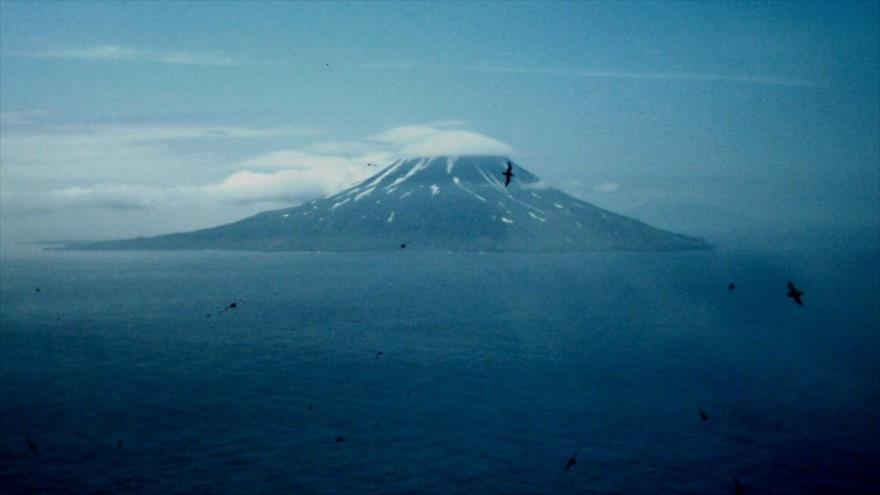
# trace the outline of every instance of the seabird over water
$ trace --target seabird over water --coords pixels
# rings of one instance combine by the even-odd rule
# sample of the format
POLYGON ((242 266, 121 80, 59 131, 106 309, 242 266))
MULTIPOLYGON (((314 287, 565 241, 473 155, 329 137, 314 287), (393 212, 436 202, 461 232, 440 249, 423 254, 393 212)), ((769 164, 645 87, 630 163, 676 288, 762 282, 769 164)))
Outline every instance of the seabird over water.
POLYGON ((792 298, 794 302, 801 306, 803 305, 802 298, 803 292, 798 290, 790 280, 787 284, 789 291, 786 297, 792 298))

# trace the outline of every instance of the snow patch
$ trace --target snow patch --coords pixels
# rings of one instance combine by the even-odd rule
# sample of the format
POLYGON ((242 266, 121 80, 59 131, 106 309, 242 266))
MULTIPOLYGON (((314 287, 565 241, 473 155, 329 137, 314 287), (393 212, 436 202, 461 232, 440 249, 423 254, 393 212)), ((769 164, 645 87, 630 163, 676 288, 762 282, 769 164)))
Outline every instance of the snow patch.
POLYGON ((463 190, 475 196, 476 198, 485 203, 489 202, 484 198, 478 194, 462 185, 459 178, 455 176, 453 176, 453 180, 454 184, 463 190))
POLYGON ((432 193, 432 197, 438 194, 440 189, 437 185, 433 184, 430 186, 432 193))
POLYGON ((289 216, 289 212, 288 214, 284 214, 283 217, 284 218, 290 217, 289 216))
POLYGON ((513 224, 514 222, 513 220, 505 217, 501 217, 502 222, 509 224, 513 224))
POLYGON ((391 165, 382 172, 372 181, 366 187, 374 187, 384 179, 389 174, 403 164, 403 160, 397 160, 391 165))
POLYGON ((412 192, 410 191, 407 192, 401 195, 399 199, 403 199, 412 194, 412 192))
POLYGON ((429 159, 426 158, 421 160, 414 165, 405 175, 396 179, 388 186, 385 188, 388 189, 396 186, 403 182, 418 172, 424 169, 429 164, 429 159))
POLYGON ((350 201, 351 198, 347 198, 347 199, 335 203, 330 207, 330 211, 334 211, 337 208, 341 206, 350 201))
POLYGON ((541 222, 546 222, 546 218, 542 218, 534 214, 533 212, 529 211, 528 214, 533 218, 536 220, 538 220, 541 222))
POLYGON ((556 208, 563 209, 564 207, 564 206, 558 203, 554 203, 554 205, 556 208))
POLYGON ((450 175, 452 171, 456 161, 456 157, 449 157, 447 158, 446 169, 446 173, 450 175))
POLYGON ((504 193, 510 195, 506 190, 505 186, 501 184, 501 183, 497 178, 488 176, 486 174, 481 168, 475 165, 475 167, 477 170, 488 183, 493 186, 500 191, 504 193))
POLYGON ((354 201, 357 201, 373 192, 374 188, 376 187, 369 187, 369 188, 365 190, 359 194, 355 196, 354 201))
POLYGON ((388 223, 392 222, 394 218, 395 213, 396 212, 392 211, 389 216, 387 220, 388 223))
POLYGON ((533 192, 532 192, 529 194, 535 198, 540 199, 542 198, 537 194, 533 192))

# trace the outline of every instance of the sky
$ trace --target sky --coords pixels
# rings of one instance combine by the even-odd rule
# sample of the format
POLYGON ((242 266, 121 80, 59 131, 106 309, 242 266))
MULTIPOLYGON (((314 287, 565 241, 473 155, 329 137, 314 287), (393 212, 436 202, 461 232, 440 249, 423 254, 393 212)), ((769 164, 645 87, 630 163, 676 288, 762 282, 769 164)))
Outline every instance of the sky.
POLYGON ((376 171, 365 163, 386 164, 400 156, 447 154, 496 154, 509 156, 553 186, 613 211, 690 209, 723 212, 718 221, 780 229, 880 229, 880 6, 876 3, 525 3, 480 3, 30 2, 0 1, 0 246, 50 240, 111 239, 209 227, 336 192, 376 171))

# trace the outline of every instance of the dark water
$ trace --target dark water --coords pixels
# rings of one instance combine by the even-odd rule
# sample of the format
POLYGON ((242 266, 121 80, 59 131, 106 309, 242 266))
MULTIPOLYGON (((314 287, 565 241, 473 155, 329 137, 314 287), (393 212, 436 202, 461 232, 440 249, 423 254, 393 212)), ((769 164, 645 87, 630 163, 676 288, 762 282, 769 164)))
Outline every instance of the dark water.
POLYGON ((0 492, 15 493, 733 493, 733 478, 743 481, 749 493, 872 493, 880 487, 880 298, 877 251, 758 252, 722 250, 699 253, 535 255, 424 254, 48 253, 2 259, 0 332, 0 492), (803 308, 784 298, 789 278, 805 292, 803 308), (577 465, 563 473, 566 460, 576 452, 577 465), (238 307, 219 316, 215 313, 234 300, 238 307), (25 438, 35 441, 40 455, 30 452, 25 438), (701 406, 711 419, 700 422, 701 406))

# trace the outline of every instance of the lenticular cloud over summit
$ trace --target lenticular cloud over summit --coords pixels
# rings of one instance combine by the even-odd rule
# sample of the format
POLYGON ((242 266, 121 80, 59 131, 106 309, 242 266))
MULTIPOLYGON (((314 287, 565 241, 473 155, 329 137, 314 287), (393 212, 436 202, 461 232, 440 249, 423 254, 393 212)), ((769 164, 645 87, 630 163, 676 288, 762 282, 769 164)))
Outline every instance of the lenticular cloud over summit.
POLYGON ((396 148, 397 153, 402 156, 465 155, 510 155, 514 152, 508 144, 476 132, 454 129, 439 129, 426 126, 403 126, 390 129, 373 137, 375 141, 392 143, 396 148))

